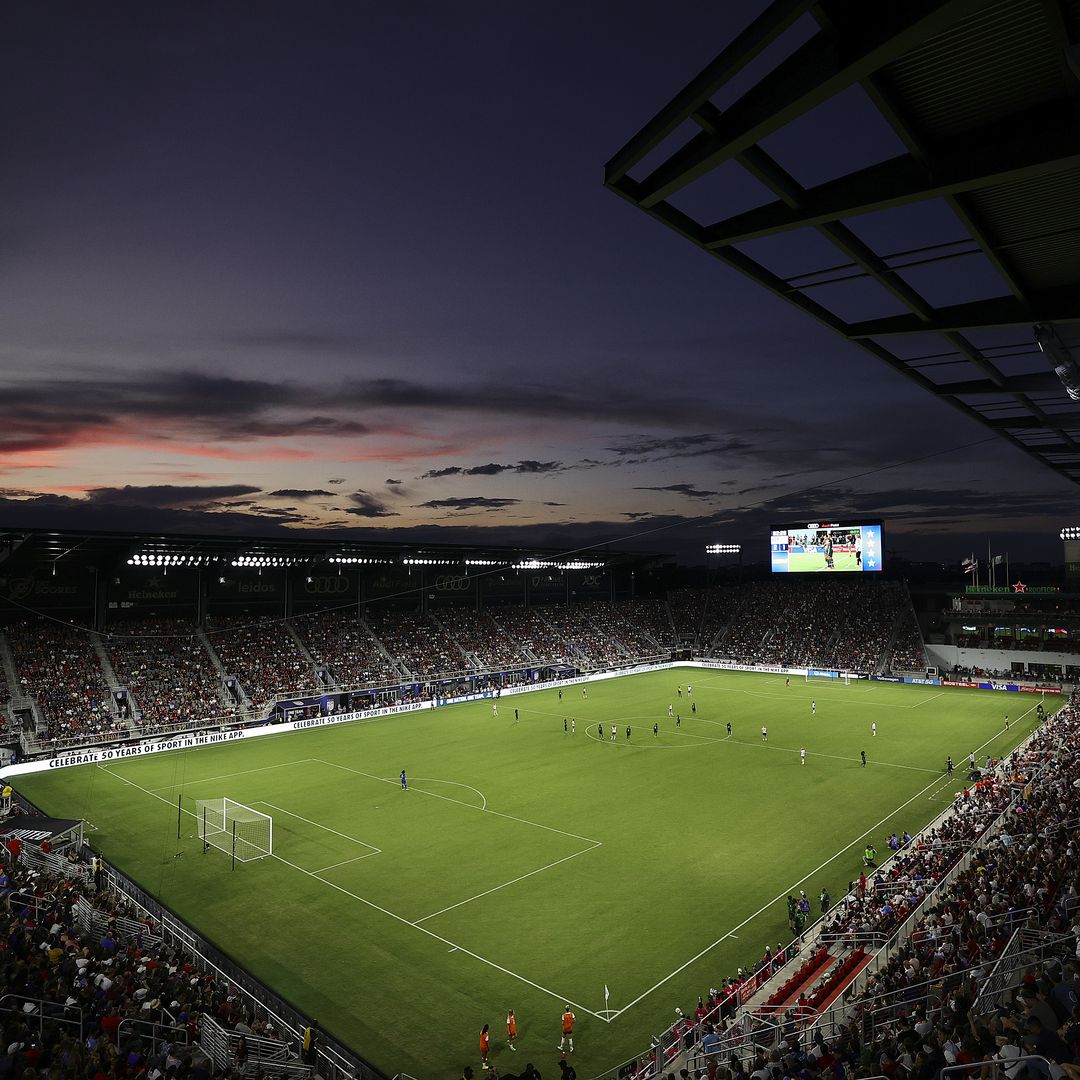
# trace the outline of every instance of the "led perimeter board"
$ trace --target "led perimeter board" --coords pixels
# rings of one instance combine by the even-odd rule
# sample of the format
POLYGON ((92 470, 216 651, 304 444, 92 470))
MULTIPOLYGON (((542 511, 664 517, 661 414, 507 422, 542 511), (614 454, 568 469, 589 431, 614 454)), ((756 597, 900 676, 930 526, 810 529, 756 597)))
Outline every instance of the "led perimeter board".
POLYGON ((771 568, 774 573, 826 572, 831 573, 858 572, 880 572, 883 567, 883 523, 878 521, 856 523, 844 522, 817 522, 771 526, 771 568))

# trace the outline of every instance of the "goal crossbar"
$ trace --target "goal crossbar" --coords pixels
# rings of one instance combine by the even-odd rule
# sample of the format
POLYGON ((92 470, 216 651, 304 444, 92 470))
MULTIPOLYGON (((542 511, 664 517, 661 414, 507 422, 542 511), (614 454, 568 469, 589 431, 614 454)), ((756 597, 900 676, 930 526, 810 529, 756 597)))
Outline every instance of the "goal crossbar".
POLYGON ((271 816, 223 796, 217 799, 195 801, 199 834, 205 851, 212 847, 230 856, 234 862, 250 862, 273 855, 273 824, 271 816))

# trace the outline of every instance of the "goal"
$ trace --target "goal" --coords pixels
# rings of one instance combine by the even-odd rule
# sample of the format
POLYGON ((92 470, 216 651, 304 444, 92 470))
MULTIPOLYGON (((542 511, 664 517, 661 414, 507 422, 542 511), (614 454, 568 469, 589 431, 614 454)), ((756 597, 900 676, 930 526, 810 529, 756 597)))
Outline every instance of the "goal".
POLYGON ((271 816, 228 798, 196 801, 199 836, 203 843, 204 852, 212 847, 230 856, 234 862, 248 862, 267 857, 273 854, 273 825, 271 816))

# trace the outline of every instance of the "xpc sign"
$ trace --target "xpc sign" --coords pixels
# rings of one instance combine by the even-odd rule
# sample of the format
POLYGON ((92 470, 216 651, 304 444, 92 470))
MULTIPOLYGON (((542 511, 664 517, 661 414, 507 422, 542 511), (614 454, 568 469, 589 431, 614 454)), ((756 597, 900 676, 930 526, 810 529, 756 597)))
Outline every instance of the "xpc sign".
POLYGON ((349 578, 342 576, 323 576, 304 580, 304 591, 309 595, 338 595, 348 592, 352 586, 349 578))

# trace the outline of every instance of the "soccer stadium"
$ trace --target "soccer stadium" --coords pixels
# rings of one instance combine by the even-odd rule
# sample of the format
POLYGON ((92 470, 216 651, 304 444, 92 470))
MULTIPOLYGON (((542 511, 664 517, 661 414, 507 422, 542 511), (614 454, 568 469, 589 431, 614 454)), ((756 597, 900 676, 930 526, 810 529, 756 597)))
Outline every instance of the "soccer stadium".
MULTIPOLYGON (((728 510, 679 519, 623 510, 623 539, 558 546, 537 526, 533 540, 430 542, 384 529, 282 527, 276 532, 0 524, 0 1024, 0 1080, 476 1080, 954 1080, 1078 1080, 1080 1066, 1080 529, 1052 530, 1061 565, 956 551, 951 537, 907 520, 897 530, 935 547, 932 561, 893 559, 887 508, 830 506, 828 485, 792 483, 796 513, 731 534, 728 510), (665 546, 679 526, 702 552, 694 566, 678 565, 665 546)), ((1065 483, 1080 481, 1080 241, 1077 121, 1080 7, 1076 0, 917 0, 879 5, 773 0, 605 164, 603 198, 635 226, 659 223, 893 370, 985 439, 1065 483), (774 158, 806 113, 854 91, 905 152, 870 163, 853 153, 799 181, 774 158), (960 243, 923 219, 905 250, 887 250, 851 222, 940 202, 967 232, 960 243), (740 168, 768 200, 727 203, 716 178, 740 168), (889 305, 870 318, 845 289, 881 291, 889 305), (785 263, 778 238, 821 261, 785 263)), ((563 473, 569 465, 534 459, 429 469, 415 479, 563 473)), ((442 496, 415 505, 458 512, 516 507, 516 496, 442 496)), ((389 500, 358 488, 346 513, 394 519, 389 500)), ((905 466, 924 464, 916 415, 904 427, 905 466)), ((336 494, 282 484, 267 495, 299 503, 336 494)), ((849 482, 883 469, 844 456, 835 471, 849 482)), ((772 475, 738 509, 772 511, 772 475)), ((262 497, 257 484, 219 485, 220 500, 262 497)), ((716 497, 686 481, 633 490, 716 497)), ((670 442, 680 460, 699 454, 701 435, 670 442)), ((650 450, 644 436, 611 450, 629 461, 650 450)), ((261 413, 235 425, 262 436, 271 424, 261 413)), ((322 436, 337 422, 313 413, 304 423, 322 436)), ((118 517, 129 488, 108 488, 118 517)), ((265 394, 235 380, 228 392, 265 394)))

